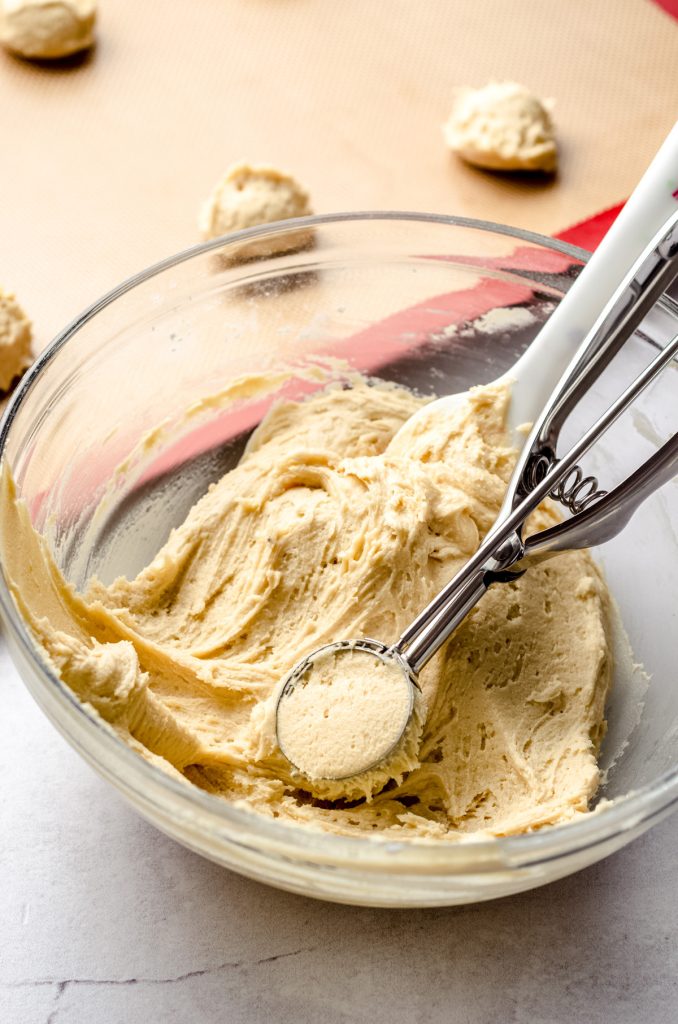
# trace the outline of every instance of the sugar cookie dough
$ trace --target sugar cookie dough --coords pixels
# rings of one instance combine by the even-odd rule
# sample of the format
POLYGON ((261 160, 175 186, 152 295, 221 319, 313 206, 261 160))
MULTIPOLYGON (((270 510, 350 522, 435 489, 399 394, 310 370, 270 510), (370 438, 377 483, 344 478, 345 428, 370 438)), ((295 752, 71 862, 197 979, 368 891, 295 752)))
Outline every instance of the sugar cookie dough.
POLYGON ((0 392, 6 392, 15 379, 22 374, 32 361, 31 348, 32 330, 30 322, 13 296, 0 289, 0 392))
MULTIPOLYGON (((593 561, 586 552, 569 552, 536 566, 517 581, 494 586, 420 675, 427 716, 414 768, 369 800, 317 800, 301 785, 277 746, 272 712, 281 681, 300 657, 336 639, 365 636, 391 642, 475 550, 497 514, 515 458, 504 428, 509 389, 496 385, 479 388, 445 416, 434 415, 405 451, 390 439, 423 401, 398 387, 357 385, 350 389, 325 389, 302 403, 279 402, 255 433, 240 464, 207 490, 149 565, 133 581, 121 577, 108 586, 91 579, 84 596, 72 590, 52 561, 46 540, 33 531, 26 506, 16 501, 10 474, 4 467, 0 497, 0 547, 6 579, 42 654, 75 694, 140 754, 168 772, 239 807, 286 822, 335 833, 452 841, 471 833, 512 834, 566 821, 585 812, 599 782, 597 752, 605 729, 604 707, 610 676, 606 588, 593 561)), ((535 529, 554 523, 557 514, 547 507, 535 514, 535 529)))
POLYGON ((401 782, 405 774, 418 766, 418 750, 425 716, 421 692, 412 685, 402 668, 390 658, 379 658, 365 651, 329 649, 318 653, 301 676, 278 703, 277 740, 282 751, 300 772, 299 785, 322 797, 369 798, 392 779, 401 782))
MULTIPOLYGON (((202 208, 199 223, 204 239, 211 239, 243 229, 286 219, 310 215, 312 211, 308 194, 293 177, 270 166, 252 166, 243 162, 230 167, 202 208)), ((250 256, 283 251, 304 246, 310 241, 311 235, 307 231, 302 238, 299 234, 279 236, 274 243, 249 243, 245 255, 250 256)))
POLYGON ((15 53, 28 58, 49 59, 61 58, 85 49, 93 44, 97 5, 95 0, 0 0, 0 40, 5 47, 15 53))
POLYGON ((538 99, 529 89, 515 82, 494 82, 482 88, 460 90, 452 113, 444 128, 444 135, 450 148, 470 164, 489 169, 504 171, 533 171, 554 172, 557 165, 557 149, 549 102, 538 99))

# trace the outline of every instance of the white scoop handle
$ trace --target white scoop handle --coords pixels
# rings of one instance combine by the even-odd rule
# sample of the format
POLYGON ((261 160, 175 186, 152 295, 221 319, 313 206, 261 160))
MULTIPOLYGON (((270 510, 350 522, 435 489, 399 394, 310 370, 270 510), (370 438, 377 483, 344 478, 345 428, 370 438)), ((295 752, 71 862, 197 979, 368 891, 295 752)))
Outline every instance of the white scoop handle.
MULTIPOLYGON (((508 417, 510 431, 536 419, 587 333, 596 321, 605 303, 621 283, 629 268, 668 219, 678 208, 678 123, 676 123, 615 221, 588 262, 585 269, 541 329, 532 345, 503 378, 512 382, 512 396, 508 417)), ((515 441, 519 448, 523 443, 524 437, 522 433, 515 441)))

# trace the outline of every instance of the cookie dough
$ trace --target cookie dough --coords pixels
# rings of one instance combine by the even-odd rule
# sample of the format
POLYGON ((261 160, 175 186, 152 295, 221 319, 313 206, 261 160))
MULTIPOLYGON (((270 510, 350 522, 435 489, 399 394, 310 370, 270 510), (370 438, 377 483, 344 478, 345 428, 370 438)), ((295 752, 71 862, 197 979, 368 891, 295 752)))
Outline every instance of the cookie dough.
MULTIPOLYGON (((63 578, 44 539, 33 530, 27 508, 17 499, 5 465, 0 496, 0 548, 6 580, 44 658, 82 701, 139 753, 178 778, 258 814, 328 832, 451 842, 472 833, 502 835, 527 831, 585 814, 598 785, 597 753, 605 728, 604 707, 610 676, 606 587, 587 552, 566 552, 507 584, 494 586, 420 675, 426 715, 416 766, 370 800, 317 799, 304 787, 277 745, 273 712, 281 681, 300 657, 339 638, 367 636, 390 643, 476 549, 498 511, 515 458, 505 431, 508 388, 496 385, 479 388, 445 416, 431 415, 405 451, 390 439, 423 401, 402 388, 357 384, 349 389, 326 389, 302 403, 280 402, 255 433, 241 462, 208 490, 150 563, 135 579, 120 578, 107 586, 93 578, 82 596, 63 578)), ((534 529, 556 522, 557 512, 545 506, 534 517, 534 529)))
MULTIPOLYGON (((199 223, 202 234, 206 240, 259 225, 313 214, 308 194, 293 177, 270 166, 252 166, 243 162, 230 167, 202 208, 199 223)), ((302 237, 299 233, 278 236, 276 240, 265 243, 249 243, 245 256, 267 255, 305 246, 311 240, 311 233, 305 232, 302 237)))
POLYGON ((494 82, 482 88, 460 90, 452 113, 444 128, 445 139, 451 149, 469 163, 484 168, 503 171, 531 171, 554 172, 557 165, 557 149, 549 101, 542 101, 524 86, 514 82, 494 82))
POLYGON ((90 47, 93 43, 97 6, 95 0, 0 0, 0 40, 7 49, 24 57, 43 59, 56 59, 65 57, 90 47))
POLYGON ((424 713, 421 691, 412 684, 403 668, 390 657, 380 657, 359 649, 330 649, 319 651, 292 685, 286 686, 277 705, 276 737, 281 750, 299 772, 299 785, 316 795, 330 799, 370 797, 392 779, 402 783, 404 775, 417 767, 424 713))
POLYGON ((31 349, 32 331, 30 322, 12 294, 6 293, 0 288, 0 392, 7 392, 14 380, 23 373, 32 361, 31 349))

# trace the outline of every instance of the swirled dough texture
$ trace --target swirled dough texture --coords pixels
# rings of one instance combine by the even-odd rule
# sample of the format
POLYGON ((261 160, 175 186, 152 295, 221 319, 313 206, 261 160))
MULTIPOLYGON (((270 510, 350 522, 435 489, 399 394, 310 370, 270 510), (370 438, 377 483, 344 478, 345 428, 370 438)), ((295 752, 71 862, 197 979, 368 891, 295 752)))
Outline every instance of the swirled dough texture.
POLYGON ((7 49, 27 58, 50 59, 62 58, 88 48, 93 44, 97 5, 95 0, 0 0, 0 39, 7 49))
POLYGON ((553 124, 548 101, 542 101, 524 86, 514 82, 494 82, 480 89, 463 89, 459 91, 453 111, 444 129, 445 138, 450 148, 469 163, 487 169, 505 171, 531 171, 554 172, 557 165, 557 149, 553 124))
MULTIPOLYGON (((494 586, 420 676, 427 712, 418 766, 369 801, 320 801, 300 789, 275 743, 270 708, 281 678, 301 656, 337 638, 367 636, 391 641, 474 551, 497 513, 515 457, 504 435, 508 389, 493 385, 475 390, 467 402, 444 416, 432 415, 404 451, 391 437, 422 401, 400 388, 358 386, 321 392, 302 404, 277 405, 255 434, 241 463, 210 488, 137 579, 120 578, 107 587, 93 579, 82 597, 65 582, 4 472, 0 524, 4 567, 17 602, 46 658, 74 692, 141 754, 194 785, 261 814, 333 832, 450 840, 472 833, 510 834, 568 820, 586 810, 598 784, 597 752, 604 729, 604 705, 609 679, 606 589, 588 553, 565 553, 508 584, 494 586)), ((554 522, 555 513, 546 507, 535 515, 534 528, 554 522)))

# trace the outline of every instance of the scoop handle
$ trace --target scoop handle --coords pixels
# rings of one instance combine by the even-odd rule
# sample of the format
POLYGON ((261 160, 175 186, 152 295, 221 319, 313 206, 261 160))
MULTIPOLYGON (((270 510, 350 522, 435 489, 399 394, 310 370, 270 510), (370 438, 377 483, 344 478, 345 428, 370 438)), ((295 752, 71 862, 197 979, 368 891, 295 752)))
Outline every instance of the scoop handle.
MULTIPOLYGON (((654 236, 678 208, 678 121, 669 134, 613 224, 576 281, 541 329, 536 339, 506 377, 512 380, 512 398, 509 411, 509 427, 513 432, 520 426, 535 420, 608 300, 622 282, 629 268, 654 236)), ((524 441, 524 433, 515 440, 519 447, 524 441)))

